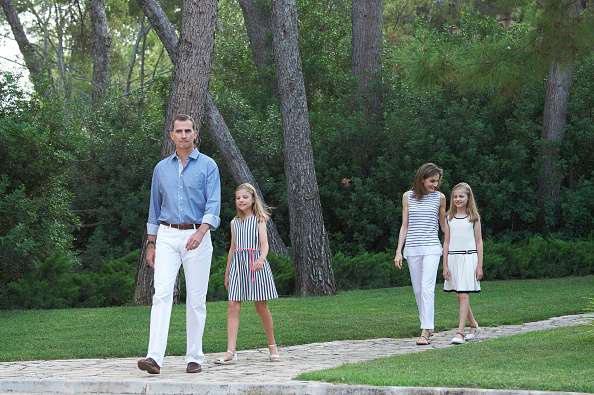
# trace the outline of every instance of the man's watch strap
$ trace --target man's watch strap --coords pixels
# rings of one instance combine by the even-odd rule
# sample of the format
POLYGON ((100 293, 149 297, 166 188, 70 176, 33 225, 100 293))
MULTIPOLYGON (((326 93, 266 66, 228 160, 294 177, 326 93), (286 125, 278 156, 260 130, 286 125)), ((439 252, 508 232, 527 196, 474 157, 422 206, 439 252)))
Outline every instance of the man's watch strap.
POLYGON ((150 243, 151 244, 156 247, 156 245, 155 241, 147 240, 147 247, 150 243))

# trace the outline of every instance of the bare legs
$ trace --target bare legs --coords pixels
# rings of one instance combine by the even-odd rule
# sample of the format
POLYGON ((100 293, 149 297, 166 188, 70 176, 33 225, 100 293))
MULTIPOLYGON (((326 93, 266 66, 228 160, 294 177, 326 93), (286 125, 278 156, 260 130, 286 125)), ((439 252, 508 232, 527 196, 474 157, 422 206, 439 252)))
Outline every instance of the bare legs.
POLYGON ((470 325, 470 326, 476 328, 478 324, 473 315, 469 302, 469 293, 457 293, 457 298, 459 302, 460 308, 460 314, 458 332, 459 332, 456 336, 464 340, 464 336, 460 336, 459 333, 464 333, 467 319, 470 325))
POLYGON ((269 347, 270 354, 278 354, 273 329, 273 322, 270 311, 269 311, 266 300, 261 301, 255 301, 255 307, 257 312, 261 319, 267 338, 267 345, 274 345, 273 347, 269 347))
MULTIPOLYGON (((228 331, 228 345, 227 349, 235 353, 238 334, 239 318, 242 302, 238 301, 229 301, 228 312, 227 333, 228 331)), ((273 329, 273 321, 267 305, 267 300, 255 301, 255 307, 264 327, 267 339, 267 345, 271 345, 275 344, 275 341, 273 329)), ((227 352, 223 356, 224 360, 229 360, 233 358, 233 355, 227 352)), ((274 347, 269 347, 271 354, 278 354, 277 349, 275 345, 274 347)))

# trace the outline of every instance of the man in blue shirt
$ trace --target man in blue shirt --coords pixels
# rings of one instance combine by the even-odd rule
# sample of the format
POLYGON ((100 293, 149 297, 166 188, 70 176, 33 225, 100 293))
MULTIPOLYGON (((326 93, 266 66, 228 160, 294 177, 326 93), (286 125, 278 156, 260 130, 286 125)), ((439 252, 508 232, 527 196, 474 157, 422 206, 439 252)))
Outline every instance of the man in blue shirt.
POLYGON ((219 226, 221 192, 219 170, 213 159, 199 152, 193 143, 198 134, 194 120, 186 115, 177 115, 174 121, 173 130, 170 135, 176 146, 176 152, 156 165, 152 180, 147 231, 148 237, 146 258, 149 265, 154 268, 154 293, 150 322, 150 337, 147 358, 138 361, 138 368, 152 374, 159 374, 166 348, 173 298, 173 290, 179 268, 183 264, 187 290, 186 309, 187 352, 186 359, 188 373, 199 373, 203 362, 202 339, 206 315, 206 296, 213 249, 209 230, 214 230, 219 226))

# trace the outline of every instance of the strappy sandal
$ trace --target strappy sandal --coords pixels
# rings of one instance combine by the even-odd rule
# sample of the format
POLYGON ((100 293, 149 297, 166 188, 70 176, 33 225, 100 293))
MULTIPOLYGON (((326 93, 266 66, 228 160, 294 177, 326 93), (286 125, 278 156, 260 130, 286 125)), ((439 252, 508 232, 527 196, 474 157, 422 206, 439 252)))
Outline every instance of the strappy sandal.
POLYGON ((421 335, 419 339, 416 342, 417 345, 429 345, 430 343, 429 338, 424 335, 421 335), (422 342, 421 339, 422 338, 426 340, 426 342, 422 342))
POLYGON ((474 329, 475 330, 474 333, 470 333, 465 336, 465 340, 473 340, 478 332, 479 332, 481 328, 479 327, 478 322, 476 326, 470 326, 471 329, 470 330, 474 329))
MULTIPOLYGON (((270 354, 269 357, 269 361, 272 362, 278 362, 280 361, 280 357, 279 354, 270 354)), ((277 347, 277 351, 278 353, 278 348, 276 344, 272 344, 274 345, 268 345, 268 348, 273 347, 277 347)))
POLYGON ((464 333, 458 331, 457 330, 456 335, 451 341, 452 344, 463 344, 465 341, 465 337, 464 333), (459 336, 460 334, 461 338, 457 337, 458 334, 459 336))
POLYGON ((214 363, 217 364, 235 364, 237 361, 237 354, 230 350, 225 351, 233 356, 232 359, 226 360, 224 357, 224 356, 217 358, 214 359, 214 363))

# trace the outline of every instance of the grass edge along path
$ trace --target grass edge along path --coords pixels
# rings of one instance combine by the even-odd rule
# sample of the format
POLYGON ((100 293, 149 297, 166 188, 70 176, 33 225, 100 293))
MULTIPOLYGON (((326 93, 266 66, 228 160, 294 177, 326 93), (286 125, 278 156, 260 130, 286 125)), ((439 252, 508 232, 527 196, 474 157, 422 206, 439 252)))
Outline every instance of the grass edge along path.
MULTIPOLYGON (((0 361, 97 358, 141 357, 145 355, 148 343, 150 307, 125 306, 112 308, 23 311, 0 310, 0 361)), ((343 340, 383 338, 409 338, 420 334, 417 308, 411 287, 394 288, 344 292, 331 297, 287 298, 269 301, 269 305, 275 325, 275 337, 280 347, 291 345, 343 340)), ((583 312, 594 289, 594 276, 555 279, 482 282, 483 293, 471 296, 471 305, 479 323, 482 327, 516 324, 583 312)), ((223 352, 226 348, 227 302, 207 303, 207 314, 204 338, 204 352, 223 352)), ((266 340, 262 325, 252 303, 244 303, 240 319, 238 350, 265 347, 266 340)), ((439 284, 436 290, 436 308, 435 312, 436 332, 457 327, 459 309, 455 295, 442 292, 443 286, 439 284)), ((167 350, 167 355, 185 355, 186 345, 185 320, 185 304, 173 307, 167 350)))
POLYGON ((545 330, 526 333, 457 346, 377 359, 299 375, 295 380, 322 381, 341 384, 383 386, 432 387, 498 389, 544 391, 560 391, 594 393, 594 334, 591 326, 580 326, 545 330))

